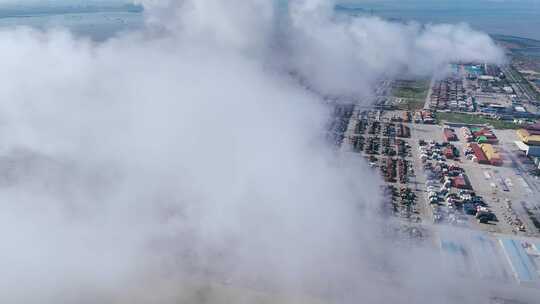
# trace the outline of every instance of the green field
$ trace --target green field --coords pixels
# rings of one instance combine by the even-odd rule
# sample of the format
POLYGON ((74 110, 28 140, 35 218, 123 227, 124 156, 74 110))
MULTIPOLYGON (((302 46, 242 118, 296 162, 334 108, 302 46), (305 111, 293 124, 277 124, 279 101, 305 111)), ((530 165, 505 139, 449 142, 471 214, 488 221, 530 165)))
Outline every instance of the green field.
POLYGON ((492 126, 496 129, 519 129, 521 126, 512 122, 504 121, 490 118, 476 115, 460 113, 442 112, 436 112, 436 118, 439 124, 444 121, 453 123, 474 124, 488 124, 492 126))
POLYGON ((426 98, 429 90, 429 80, 418 80, 416 81, 405 81, 397 82, 393 89, 392 93, 393 97, 402 99, 401 103, 396 106, 400 109, 407 110, 413 110, 422 109, 425 103, 426 98))
POLYGON ((425 100, 415 99, 402 99, 402 102, 396 105, 396 107, 400 110, 422 110, 425 104, 425 100))
POLYGON ((491 37, 497 41, 501 41, 515 44, 517 47, 524 48, 535 48, 540 47, 540 41, 538 40, 520 37, 514 36, 497 34, 493 34, 491 37))

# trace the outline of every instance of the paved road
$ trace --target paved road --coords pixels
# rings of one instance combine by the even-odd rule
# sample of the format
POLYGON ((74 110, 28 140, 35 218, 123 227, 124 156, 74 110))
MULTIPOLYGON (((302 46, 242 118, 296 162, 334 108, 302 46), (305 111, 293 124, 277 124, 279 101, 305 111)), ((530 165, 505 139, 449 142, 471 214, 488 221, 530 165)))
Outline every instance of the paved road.
MULTIPOLYGON (((534 97, 530 95, 529 88, 524 87, 524 86, 516 76, 513 69, 509 67, 501 67, 501 69, 505 75, 509 78, 510 81, 516 84, 519 88, 521 92, 516 92, 517 94, 522 93, 522 94, 529 102, 534 101, 536 101, 534 97)), ((523 96, 518 96, 521 98, 523 96)))
POLYGON ((511 161, 511 165, 516 174, 517 175, 522 178, 526 185, 530 190, 531 192, 524 194, 522 200, 513 202, 512 207, 520 216, 523 221, 526 222, 529 229, 534 231, 535 227, 528 215, 527 212, 521 202, 525 202, 527 208, 537 210, 535 211, 540 211, 540 188, 537 181, 529 175, 527 168, 520 162, 514 154, 514 151, 507 151, 509 150, 504 148, 502 149, 510 160, 511 161))
POLYGON ((538 185, 537 181, 529 175, 528 170, 528 169, 524 167, 522 163, 518 160, 514 154, 514 151, 508 151, 508 149, 504 148, 502 148, 503 152, 508 156, 511 161, 512 167, 516 173, 518 175, 522 177, 525 182, 526 182, 530 189, 537 193, 539 193, 540 192, 540 188, 538 185))
POLYGON ((435 77, 432 77, 431 81, 430 82, 428 93, 426 97, 425 102, 424 109, 429 110, 430 108, 430 102, 433 89, 433 87, 435 83, 435 77))

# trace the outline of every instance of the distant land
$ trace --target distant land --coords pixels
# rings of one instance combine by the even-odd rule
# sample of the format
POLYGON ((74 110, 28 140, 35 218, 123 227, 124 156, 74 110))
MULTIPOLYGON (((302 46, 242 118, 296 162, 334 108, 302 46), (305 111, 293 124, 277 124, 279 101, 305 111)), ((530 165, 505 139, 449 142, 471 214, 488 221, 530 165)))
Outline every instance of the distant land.
POLYGON ((87 37, 96 41, 101 41, 106 40, 122 32, 127 32, 140 29, 144 27, 143 8, 141 5, 128 4, 124 3, 115 3, 105 4, 101 3, 93 4, 82 4, 82 2, 75 4, 69 4, 65 4, 34 6, 12 5, 0 5, 0 28, 8 28, 18 26, 27 26, 44 30, 54 28, 67 28, 75 35, 82 37, 87 37))
POLYGON ((336 4, 334 7, 335 10, 338 11, 352 12, 357 11, 365 11, 365 9, 361 7, 355 5, 345 4, 336 4))
POLYGON ((30 17, 48 15, 78 14, 98 13, 109 12, 119 12, 142 13, 144 9, 141 5, 131 4, 123 4, 119 5, 73 5, 51 6, 41 6, 37 7, 33 6, 8 6, 0 7, 0 18, 26 17, 30 17))

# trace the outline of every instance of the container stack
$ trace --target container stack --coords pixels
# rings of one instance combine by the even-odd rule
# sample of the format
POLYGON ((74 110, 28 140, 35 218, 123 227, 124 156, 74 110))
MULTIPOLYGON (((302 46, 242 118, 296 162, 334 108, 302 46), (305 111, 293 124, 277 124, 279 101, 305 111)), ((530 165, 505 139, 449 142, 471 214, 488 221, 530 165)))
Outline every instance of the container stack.
POLYGON ((480 147, 481 149, 484 153, 489 163, 495 166, 499 166, 502 165, 502 158, 498 152, 496 150, 491 144, 481 144, 480 147))
POLYGON ((486 156, 483 150, 478 144, 472 143, 471 142, 470 147, 474 153, 474 157, 473 160, 480 164, 490 164, 490 162, 486 156))
POLYGON ((453 178, 452 179, 452 186, 459 189, 469 189, 470 187, 468 180, 465 175, 461 174, 453 178))
POLYGON ((518 131, 517 129, 517 134, 521 141, 526 144, 529 145, 535 146, 540 145, 540 131, 535 131, 523 129, 519 129, 518 131))
POLYGON ((444 128, 443 133, 443 135, 445 139, 447 142, 454 141, 458 141, 458 138, 454 130, 455 129, 448 128, 444 128))
POLYGON ((487 128, 471 128, 471 132, 474 137, 479 144, 487 143, 492 144, 496 144, 498 143, 498 139, 494 133, 493 132, 493 131, 487 128))
POLYGON ((467 142, 471 142, 474 141, 474 137, 471 132, 469 128, 465 127, 462 127, 461 129, 463 136, 467 142))

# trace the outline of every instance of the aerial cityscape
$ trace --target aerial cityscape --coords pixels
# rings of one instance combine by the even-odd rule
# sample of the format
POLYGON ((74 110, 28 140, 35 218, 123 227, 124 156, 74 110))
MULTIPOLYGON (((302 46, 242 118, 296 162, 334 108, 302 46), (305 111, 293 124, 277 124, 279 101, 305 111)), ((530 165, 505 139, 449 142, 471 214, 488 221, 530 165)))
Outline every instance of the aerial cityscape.
POLYGON ((2 236, 0 298, 3 303, 337 303, 442 303, 531 304, 540 302, 540 20, 540 3, 534 0, 406 1, 389 0, 327 1, 316 0, 176 1, 81 0, 73 1, 22 0, 0 2, 0 188, 2 236))

